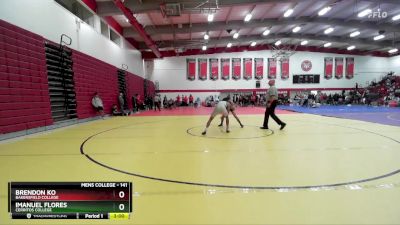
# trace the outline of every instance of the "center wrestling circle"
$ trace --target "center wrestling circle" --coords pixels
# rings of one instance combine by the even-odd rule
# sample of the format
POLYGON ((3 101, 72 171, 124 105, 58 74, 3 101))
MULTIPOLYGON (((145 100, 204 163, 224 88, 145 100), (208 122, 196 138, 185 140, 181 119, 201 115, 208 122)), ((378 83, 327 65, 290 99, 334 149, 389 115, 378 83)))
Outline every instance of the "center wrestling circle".
MULTIPOLYGON (((259 129, 259 126, 249 125, 244 125, 244 129, 236 126, 230 126, 231 130, 230 129, 230 133, 226 133, 224 125, 223 127, 217 127, 217 128, 210 126, 210 130, 206 135, 202 135, 201 133, 204 128, 204 126, 198 126, 189 128, 186 132, 190 135, 204 138, 219 139, 251 139, 267 137, 275 133, 274 132, 274 131, 269 129, 265 130, 263 130, 259 129), (246 130, 246 126, 247 128, 251 127, 251 128, 256 130, 256 132, 247 132, 248 136, 236 137, 235 136, 239 130, 246 130), (215 132, 216 128, 217 129, 221 130, 219 132, 215 132), (231 129, 234 128, 233 130, 231 129)), ((243 132, 240 133, 243 134, 243 132)))

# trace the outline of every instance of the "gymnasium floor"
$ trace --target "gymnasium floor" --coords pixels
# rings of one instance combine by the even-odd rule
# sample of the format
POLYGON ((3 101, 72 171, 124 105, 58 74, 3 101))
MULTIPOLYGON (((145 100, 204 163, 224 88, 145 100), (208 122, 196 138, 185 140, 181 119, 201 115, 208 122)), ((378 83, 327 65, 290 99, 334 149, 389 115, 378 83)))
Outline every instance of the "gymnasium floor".
MULTIPOLYGON (((160 113, 151 111, 128 117, 109 118, 14 140, 0 142, 0 224, 92 224, 400 224, 400 126, 279 110, 277 115, 289 125, 282 132, 271 119, 270 130, 258 129, 263 119, 264 108, 249 107, 238 109, 238 114, 245 126, 241 129, 232 117, 230 134, 217 127, 218 120, 214 121, 205 137, 200 134, 207 120, 211 108, 166 110, 160 113), (60 221, 32 220, 10 220, 6 210, 7 198, 7 185, 8 181, 129 181, 134 183, 133 205, 134 211, 130 221, 90 221, 76 220, 60 221)), ((399 112, 393 112, 393 118, 399 118, 399 112)))

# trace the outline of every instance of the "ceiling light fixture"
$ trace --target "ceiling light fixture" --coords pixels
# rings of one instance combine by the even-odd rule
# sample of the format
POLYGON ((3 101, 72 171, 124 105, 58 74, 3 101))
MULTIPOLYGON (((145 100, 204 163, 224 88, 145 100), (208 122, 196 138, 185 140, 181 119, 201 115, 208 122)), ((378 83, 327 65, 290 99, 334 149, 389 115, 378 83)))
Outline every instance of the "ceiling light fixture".
POLYGON ((350 50, 348 51, 355 49, 357 47, 353 45, 348 47, 347 46, 347 50, 350 50))
POLYGON ((332 7, 329 6, 325 7, 318 12, 318 15, 321 16, 325 15, 325 14, 332 9, 330 8, 332 7))
POLYGON ((299 44, 303 45, 307 45, 308 43, 308 41, 306 40, 303 41, 299 44))
POLYGON ((237 39, 239 37, 239 33, 236 32, 233 36, 234 39, 237 39))
POLYGON ((253 41, 251 44, 252 47, 256 45, 256 42, 253 41))
POLYGON ((396 48, 392 48, 394 49, 391 49, 387 52, 391 54, 398 52, 398 49, 396 48))
POLYGON ((296 33, 301 30, 301 27, 299 26, 295 26, 297 27, 293 28, 292 32, 295 33, 296 33))
POLYGON ((279 40, 275 42, 275 45, 278 46, 282 43, 281 40, 279 40))
POLYGON ((204 35, 204 39, 207 40, 209 39, 209 35, 207 33, 204 35))
POLYGON ((328 28, 323 32, 326 34, 328 34, 334 31, 334 28, 330 27, 328 28))
POLYGON ((232 45, 232 43, 228 43, 227 46, 229 49, 232 45))
POLYGON ((202 50, 204 51, 207 50, 207 46, 202 46, 202 50))
POLYGON ((252 16, 252 14, 247 14, 244 19, 245 22, 247 22, 251 20, 252 16))
POLYGON ((284 13, 284 17, 288 17, 292 14, 294 10, 293 9, 289 9, 284 13))
POLYGON ((263 32, 263 36, 267 36, 270 32, 270 30, 268 29, 263 32))
POLYGON ((370 9, 366 9, 364 10, 359 13, 358 12, 358 17, 362 18, 363 17, 364 17, 372 12, 372 10, 370 9))
POLYGON ((355 37, 361 34, 360 33, 359 31, 354 31, 356 32, 352 32, 349 36, 351 37, 355 37))
POLYGON ((400 19, 400 14, 397 15, 393 17, 392 18, 393 21, 396 21, 400 19))
POLYGON ((376 41, 384 38, 385 38, 385 35, 381 35, 383 34, 376 36, 372 39, 376 41))
POLYGON ((333 44, 329 42, 327 43, 326 44, 325 42, 324 47, 329 47, 333 44))
POLYGON ((214 18, 214 15, 212 14, 208 14, 208 17, 207 18, 208 22, 212 22, 214 18))

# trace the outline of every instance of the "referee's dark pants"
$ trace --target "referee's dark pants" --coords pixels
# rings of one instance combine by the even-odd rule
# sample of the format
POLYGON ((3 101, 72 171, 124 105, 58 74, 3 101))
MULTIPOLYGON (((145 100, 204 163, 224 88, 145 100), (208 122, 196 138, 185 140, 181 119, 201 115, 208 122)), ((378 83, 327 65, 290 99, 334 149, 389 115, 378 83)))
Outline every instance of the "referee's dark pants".
POLYGON ((268 121, 270 116, 274 119, 277 124, 281 125, 285 124, 275 115, 275 109, 277 105, 277 100, 274 100, 271 104, 271 106, 266 108, 264 120, 263 126, 264 128, 268 128, 268 121))

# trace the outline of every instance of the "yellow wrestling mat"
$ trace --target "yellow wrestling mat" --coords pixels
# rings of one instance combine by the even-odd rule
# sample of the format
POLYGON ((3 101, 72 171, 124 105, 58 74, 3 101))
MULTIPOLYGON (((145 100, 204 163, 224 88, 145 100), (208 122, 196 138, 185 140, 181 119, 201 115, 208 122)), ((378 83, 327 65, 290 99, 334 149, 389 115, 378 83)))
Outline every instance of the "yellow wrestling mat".
POLYGON ((69 127, 10 141, 0 142, 0 224, 292 224, 400 224, 400 127, 304 114, 285 114, 278 116, 289 125, 282 132, 272 119, 269 130, 258 129, 263 119, 262 115, 239 116, 246 126, 242 128, 231 118, 231 133, 225 133, 223 128, 217 127, 218 119, 214 120, 206 136, 200 135, 209 117, 205 116, 172 116, 124 117, 112 118, 69 127), (7 212, 7 184, 11 181, 41 181, 45 182, 76 181, 122 181, 133 182, 133 213, 129 220, 114 221, 84 220, 11 220, 7 212))

